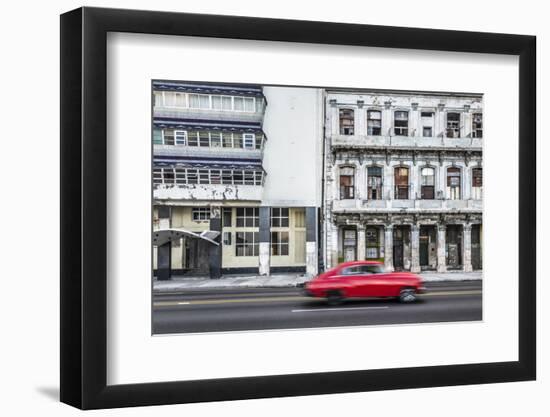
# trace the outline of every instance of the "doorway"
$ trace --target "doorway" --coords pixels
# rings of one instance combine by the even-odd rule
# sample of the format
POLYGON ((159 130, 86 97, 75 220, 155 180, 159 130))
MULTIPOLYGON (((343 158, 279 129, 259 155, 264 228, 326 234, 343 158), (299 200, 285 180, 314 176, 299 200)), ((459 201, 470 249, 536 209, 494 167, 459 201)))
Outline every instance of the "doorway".
POLYGON ((473 224, 471 231, 471 245, 472 267, 475 270, 482 270, 482 261, 481 238, 481 224, 473 224))
POLYGON ((463 244, 462 240, 463 234, 463 229, 461 225, 448 225, 446 232, 446 248, 447 256, 446 263, 448 269, 462 269, 462 248, 463 244))
POLYGON ((437 266, 437 261, 436 228, 434 225, 428 225, 426 226, 420 226, 419 259, 421 270, 435 270, 437 266))
POLYGON ((409 246, 409 230, 408 226, 395 226, 393 229, 393 266, 396 271, 408 270, 410 267, 410 262, 407 261, 405 254, 406 250, 409 246))

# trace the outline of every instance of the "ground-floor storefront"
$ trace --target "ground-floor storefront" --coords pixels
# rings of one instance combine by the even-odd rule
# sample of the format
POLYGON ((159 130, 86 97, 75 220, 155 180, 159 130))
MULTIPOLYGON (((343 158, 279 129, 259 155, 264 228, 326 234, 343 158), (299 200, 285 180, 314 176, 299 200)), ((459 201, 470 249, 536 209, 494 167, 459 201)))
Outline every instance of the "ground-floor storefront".
POLYGON ((407 214, 398 214, 333 213, 325 228, 325 266, 329 268, 345 261, 362 260, 377 260, 382 262, 390 269, 416 272, 427 271, 445 272, 454 270, 467 272, 482 269, 482 234, 481 213, 449 214, 436 213, 432 214, 421 213, 407 214))
POLYGON ((215 279, 226 274, 254 274, 265 275, 282 272, 299 272, 313 275, 317 274, 319 261, 318 244, 318 207, 271 207, 246 204, 236 206, 228 205, 176 206, 163 205, 154 207, 153 233, 173 231, 174 237, 160 245, 153 245, 153 259, 155 274, 160 279, 168 279, 172 273, 179 275, 198 276, 205 275, 215 279))

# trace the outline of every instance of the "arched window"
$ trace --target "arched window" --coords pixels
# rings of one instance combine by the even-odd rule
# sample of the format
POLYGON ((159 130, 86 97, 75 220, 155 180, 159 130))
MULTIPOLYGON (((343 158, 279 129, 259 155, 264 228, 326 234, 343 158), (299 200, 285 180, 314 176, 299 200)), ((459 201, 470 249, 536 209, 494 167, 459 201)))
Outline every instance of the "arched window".
POLYGON ((394 171, 395 186, 394 195, 394 199, 409 199, 409 169, 406 167, 396 167, 394 171))
POLYGON ((355 197, 354 187, 355 177, 355 169, 352 167, 341 167, 339 172, 340 182, 340 199, 354 199, 355 197))
POLYGON ((368 194, 367 199, 377 200, 382 199, 382 167, 372 166, 367 168, 367 182, 368 194))
POLYGON ((472 171, 472 198, 478 200, 482 199, 482 185, 483 181, 482 176, 482 168, 473 168, 472 171))
POLYGON ((448 198, 452 200, 456 200, 461 198, 461 173, 460 168, 450 167, 447 171, 447 194, 448 198))
POLYGON ((434 199, 435 179, 435 172, 434 168, 429 167, 425 167, 421 169, 421 199, 434 199))
POLYGON ((340 132, 341 135, 354 135, 354 109, 339 109, 340 132))

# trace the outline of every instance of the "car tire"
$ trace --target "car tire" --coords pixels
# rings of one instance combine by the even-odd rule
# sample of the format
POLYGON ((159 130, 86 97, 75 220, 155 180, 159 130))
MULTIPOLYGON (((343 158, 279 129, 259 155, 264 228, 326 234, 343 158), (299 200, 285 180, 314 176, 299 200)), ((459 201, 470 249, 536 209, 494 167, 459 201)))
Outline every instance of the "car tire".
POLYGON ((327 301, 327 303, 332 306, 339 305, 343 303, 344 299, 342 292, 338 290, 333 290, 326 293, 327 301))
POLYGON ((411 303, 417 301, 417 296, 416 291, 412 288, 402 288, 399 294, 399 301, 403 303, 411 303))

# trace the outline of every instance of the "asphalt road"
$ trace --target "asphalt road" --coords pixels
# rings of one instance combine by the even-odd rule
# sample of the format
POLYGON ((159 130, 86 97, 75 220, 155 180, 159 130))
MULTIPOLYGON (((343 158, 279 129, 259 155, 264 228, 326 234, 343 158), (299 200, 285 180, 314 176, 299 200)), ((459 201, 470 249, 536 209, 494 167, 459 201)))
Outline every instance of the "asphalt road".
POLYGON ((215 290, 190 290, 182 293, 156 294, 153 298, 153 334, 160 334, 279 329, 286 329, 415 323, 425 323, 459 321, 473 321, 482 319, 482 281, 466 281, 462 282, 426 283, 427 293, 421 296, 421 300, 411 304, 402 304, 394 300, 386 299, 373 299, 349 300, 338 306, 328 306, 325 300, 309 298, 302 296, 300 289, 291 288, 219 289, 215 290))

